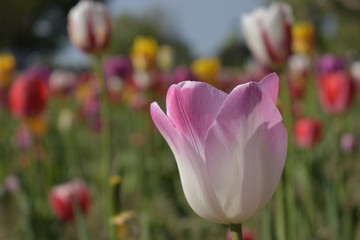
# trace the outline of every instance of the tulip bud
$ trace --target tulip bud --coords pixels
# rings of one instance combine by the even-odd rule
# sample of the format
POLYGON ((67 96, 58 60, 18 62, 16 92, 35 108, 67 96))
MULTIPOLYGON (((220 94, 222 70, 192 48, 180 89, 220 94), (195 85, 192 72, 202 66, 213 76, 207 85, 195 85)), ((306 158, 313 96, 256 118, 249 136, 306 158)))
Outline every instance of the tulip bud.
POLYGON ((322 137, 322 123, 320 120, 311 118, 303 118, 298 120, 297 120, 295 124, 295 141, 299 147, 304 148, 308 148, 313 147, 319 143, 322 137))
POLYGON ((111 27, 112 21, 109 13, 106 9, 102 3, 97 2, 89 0, 82 0, 77 3, 70 11, 68 15, 68 31, 70 39, 74 45, 86 52, 91 53, 95 53, 103 51, 107 48, 110 42, 111 34, 111 27))
POLYGON ((33 143, 33 138, 30 129, 25 125, 21 125, 17 130, 16 132, 14 141, 15 147, 23 151, 27 151, 28 150, 32 147, 33 143))
POLYGON ((241 18, 242 29, 245 40, 253 55, 258 61, 267 66, 271 66, 275 64, 284 63, 291 53, 291 36, 292 14, 292 10, 289 5, 282 3, 272 3, 268 9, 261 8, 257 9, 250 14, 243 15, 241 18))
POLYGON ((7 192, 14 194, 18 192, 20 188, 20 184, 19 180, 17 176, 13 174, 10 174, 5 178, 4 185, 7 192))
POLYGON ((339 71, 340 72, 335 72, 327 74, 321 75, 318 80, 318 87, 320 102, 323 108, 327 113, 334 114, 341 114, 346 112, 351 106, 353 102, 355 95, 355 87, 353 82, 351 78, 345 72, 339 71))
POLYGON ((79 208, 83 214, 86 214, 90 208, 91 200, 90 192, 85 184, 82 180, 72 180, 72 181, 53 187, 50 193, 50 203, 53 210, 56 216, 61 220, 66 221, 70 221, 74 219, 75 215, 75 204, 78 204, 79 208))
POLYGON ((279 77, 275 74, 270 74, 259 82, 251 82, 239 85, 228 94, 203 82, 187 81, 171 86, 167 92, 166 103, 167 110, 165 115, 156 102, 151 104, 150 110, 153 121, 169 145, 175 156, 185 197, 194 211, 202 217, 210 221, 225 224, 239 224, 249 219, 267 204, 274 193, 279 182, 286 158, 287 146, 287 133, 282 121, 282 117, 276 105, 279 87, 279 77))
POLYGON ((173 68, 174 62, 174 51, 172 47, 167 45, 164 45, 160 46, 157 56, 157 64, 160 69, 164 71, 168 71, 173 68))
POLYGON ((11 87, 9 93, 9 106, 10 110, 15 117, 30 117, 35 116, 41 113, 45 108, 47 104, 48 96, 48 88, 46 84, 42 80, 38 78, 34 75, 23 75, 16 80, 11 87))

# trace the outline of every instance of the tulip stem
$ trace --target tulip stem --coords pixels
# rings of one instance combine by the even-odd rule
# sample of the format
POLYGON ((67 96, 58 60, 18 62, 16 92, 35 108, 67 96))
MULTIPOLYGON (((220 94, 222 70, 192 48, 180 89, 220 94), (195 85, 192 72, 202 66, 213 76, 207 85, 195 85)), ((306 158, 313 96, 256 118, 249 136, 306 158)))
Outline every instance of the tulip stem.
POLYGON ((103 169, 103 174, 102 179, 104 183, 105 196, 104 203, 107 209, 107 217, 106 222, 109 228, 109 239, 111 240, 115 239, 115 228, 108 222, 112 217, 117 214, 117 211, 113 208, 114 204, 112 202, 112 188, 109 184, 109 179, 111 178, 113 169, 112 168, 113 164, 112 157, 112 141, 111 118, 111 108, 109 99, 107 91, 107 87, 105 78, 104 73, 102 67, 102 59, 100 55, 96 59, 95 71, 100 84, 100 91, 101 113, 101 150, 103 169))
POLYGON ((232 232, 232 240, 243 240, 242 229, 242 224, 232 224, 231 223, 230 228, 232 232))

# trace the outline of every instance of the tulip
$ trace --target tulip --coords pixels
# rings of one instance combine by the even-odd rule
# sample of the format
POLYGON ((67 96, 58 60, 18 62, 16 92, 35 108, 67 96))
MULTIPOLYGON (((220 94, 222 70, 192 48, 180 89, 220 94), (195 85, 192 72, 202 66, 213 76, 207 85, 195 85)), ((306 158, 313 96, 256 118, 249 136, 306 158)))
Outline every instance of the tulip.
POLYGON ((356 84, 359 88, 360 82, 360 60, 353 62, 350 67, 350 73, 352 77, 356 83, 356 84))
POLYGON ((221 69, 221 62, 219 59, 215 58, 202 58, 194 61, 191 66, 192 71, 197 79, 201 81, 206 82, 212 85, 214 85, 218 79, 218 75, 221 69))
POLYGON ((318 80, 318 88, 320 101, 323 108, 327 113, 334 114, 341 114, 346 112, 351 106, 353 102, 355 94, 355 87, 353 82, 349 76, 344 72, 338 72, 321 75, 318 80))
POLYGON ((4 182, 4 186, 7 192, 14 194, 18 192, 19 192, 20 188, 20 184, 19 180, 17 176, 13 174, 9 174, 5 179, 4 182))
POLYGON ((49 79, 49 87, 51 92, 56 94, 59 93, 64 93, 64 94, 68 92, 75 86, 76 80, 76 74, 72 72, 63 70, 55 70, 50 74, 49 79))
POLYGON ((157 64, 160 69, 164 71, 168 71, 172 69, 174 64, 174 55, 175 55, 174 51, 172 47, 167 45, 163 45, 159 47, 159 50, 157 56, 157 64))
POLYGON ((322 123, 320 120, 312 118, 303 118, 298 120, 297 120, 295 124, 295 141, 298 146, 302 148, 308 148, 316 146, 320 141, 322 137, 322 123))
POLYGON ((167 116, 160 108, 156 102, 151 104, 151 116, 156 126, 169 145, 175 157, 179 171, 182 185, 188 203, 197 214, 206 219, 213 222, 227 224, 238 224, 248 219, 260 210, 271 198, 276 189, 285 163, 287 148, 287 133, 282 121, 282 117, 276 106, 279 86, 279 77, 275 74, 270 74, 260 82, 251 82, 239 85, 227 94, 203 82, 188 81, 173 85, 169 88, 166 100, 167 116))
POLYGON ((357 141, 355 135, 351 133, 346 133, 341 136, 340 143, 341 150, 345 153, 350 153, 354 151, 356 149, 357 145, 357 141))
POLYGON ((91 53, 95 53, 103 51, 107 48, 110 42, 111 34, 111 29, 112 21, 109 13, 106 9, 102 3, 97 2, 89 0, 83 0, 78 2, 70 11, 68 15, 68 31, 71 42, 77 47, 86 52, 91 53))
POLYGON ((322 75, 327 74, 339 71, 345 71, 346 69, 347 62, 345 58, 339 57, 329 54, 323 56, 317 61, 316 68, 317 73, 319 76, 322 75))
POLYGON ((172 83, 176 84, 181 82, 184 81, 195 81, 196 79, 196 78, 192 72, 191 69, 186 66, 179 66, 173 71, 172 76, 172 83))
POLYGON ((271 66, 275 64, 284 63, 291 53, 291 36, 292 14, 292 10, 289 5, 282 3, 272 3, 268 9, 258 8, 253 13, 244 15, 241 18, 242 31, 246 42, 252 53, 258 61, 267 66, 271 66))
POLYGON ((307 74, 309 70, 310 64, 310 58, 305 55, 293 54, 289 59, 289 75, 288 73, 289 81, 289 85, 290 93, 293 99, 300 99, 304 96, 306 88, 306 80, 307 74))
POLYGON ((158 44, 156 40, 152 37, 147 37, 139 36, 135 38, 132 48, 131 53, 131 57, 134 68, 141 71, 150 70, 155 64, 157 54, 158 50, 158 44))
POLYGON ((9 94, 9 107, 12 113, 16 117, 32 117, 40 114, 45 108, 47 104, 48 96, 48 88, 46 84, 40 79, 35 76, 37 75, 28 75, 24 75, 19 77, 13 84, 10 89, 9 94))
POLYGON ((70 221, 74 219, 75 215, 75 204, 79 204, 79 209, 83 214, 87 213, 90 207, 91 203, 91 198, 90 193, 85 183, 81 180, 72 180, 72 181, 53 187, 50 193, 50 203, 53 210, 55 214, 60 220, 65 221, 70 221))
POLYGON ((310 22, 300 22, 295 24, 294 24, 292 28, 292 39, 293 37, 292 48, 293 52, 303 54, 310 54, 312 53, 314 49, 315 37, 315 29, 314 25, 310 22))
POLYGON ((9 86, 14 75, 15 69, 16 71, 16 60, 14 56, 10 54, 0 54, 0 88, 5 88, 9 86))
POLYGON ((33 137, 31 132, 28 126, 24 125, 21 125, 16 131, 15 137, 14 141, 15 147, 23 151, 26 151, 30 149, 33 145, 33 137))

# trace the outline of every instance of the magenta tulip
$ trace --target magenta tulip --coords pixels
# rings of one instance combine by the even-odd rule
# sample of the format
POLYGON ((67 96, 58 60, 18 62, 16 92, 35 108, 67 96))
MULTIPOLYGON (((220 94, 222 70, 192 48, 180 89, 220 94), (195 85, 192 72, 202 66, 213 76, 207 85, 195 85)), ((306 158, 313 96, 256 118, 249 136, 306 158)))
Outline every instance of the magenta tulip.
POLYGON ((151 115, 155 124, 169 145, 176 159, 185 196, 193 210, 199 215, 209 221, 226 224, 238 224, 248 219, 260 210, 271 198, 276 189, 285 163, 287 148, 287 133, 282 121, 282 117, 276 106, 279 86, 279 77, 275 74, 270 74, 260 82, 251 82, 239 85, 228 94, 213 87, 203 82, 188 81, 173 85, 169 88, 166 100, 167 116, 160 108, 156 102, 151 104, 151 115))

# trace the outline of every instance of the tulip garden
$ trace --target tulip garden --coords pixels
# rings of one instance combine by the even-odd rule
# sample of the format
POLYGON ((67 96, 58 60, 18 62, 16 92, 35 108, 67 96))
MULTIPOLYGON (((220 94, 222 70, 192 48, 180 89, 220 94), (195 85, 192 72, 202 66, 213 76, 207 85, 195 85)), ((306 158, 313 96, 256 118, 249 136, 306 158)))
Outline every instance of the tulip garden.
POLYGON ((360 239, 360 195, 358 190, 360 181, 359 121, 360 113, 358 95, 360 80, 360 58, 345 54, 317 51, 316 30, 313 22, 295 18, 291 4, 273 3, 240 16, 240 29, 252 58, 246 66, 226 66, 219 57, 203 57, 177 65, 174 47, 145 34, 136 36, 128 53, 124 54, 109 51, 110 44, 114 44, 113 31, 114 22, 105 4, 95 1, 83 0, 74 4, 67 16, 67 37, 75 47, 86 53, 92 64, 85 69, 58 68, 50 64, 30 65, 23 69, 18 68, 19 59, 9 50, 0 51, 0 239, 46 240, 50 239, 109 240, 185 239, 282 240, 310 239, 323 240, 345 240, 360 239))

